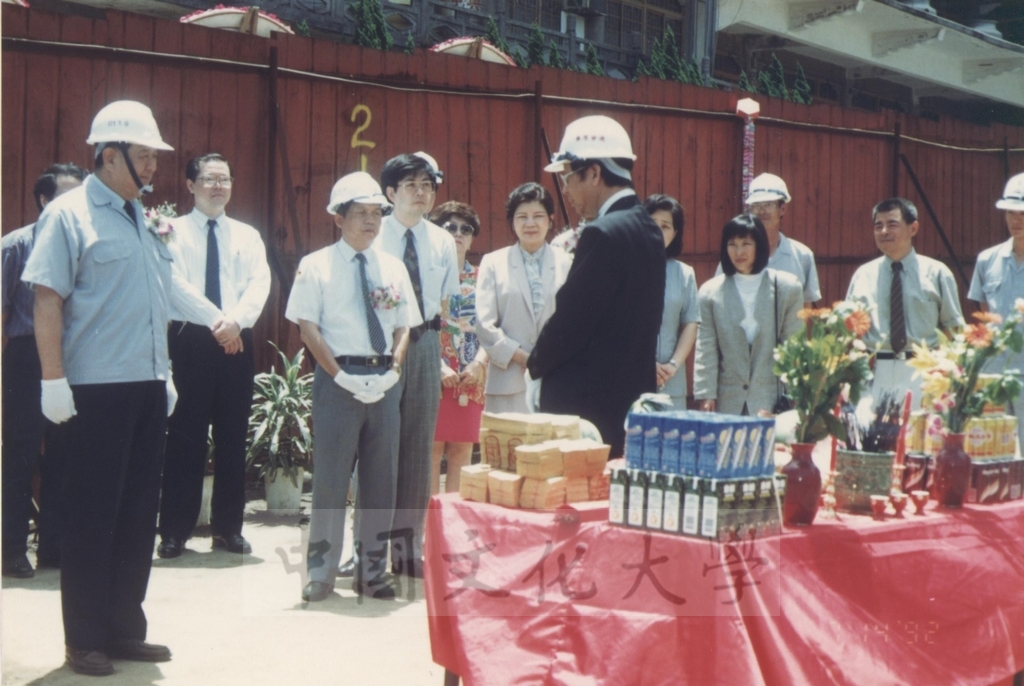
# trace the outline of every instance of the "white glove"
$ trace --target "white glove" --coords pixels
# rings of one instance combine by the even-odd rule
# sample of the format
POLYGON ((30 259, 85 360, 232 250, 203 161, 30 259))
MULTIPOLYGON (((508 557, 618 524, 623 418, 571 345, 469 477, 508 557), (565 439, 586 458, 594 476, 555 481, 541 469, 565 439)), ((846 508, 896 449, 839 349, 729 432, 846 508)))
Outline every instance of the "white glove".
POLYGON ((178 393, 173 382, 173 378, 169 375, 166 382, 167 404, 167 416, 170 417, 174 412, 178 398, 178 393))
POLYGON ((365 404, 373 404, 384 398, 384 392, 376 393, 364 392, 366 393, 355 394, 354 398, 365 404))
POLYGON ((379 393, 383 395, 399 381, 400 375, 393 370, 390 369, 382 375, 376 375, 369 377, 373 380, 370 384, 367 392, 371 394, 379 393))
POLYGON ((66 378, 50 380, 42 380, 41 385, 42 393, 41 398, 42 412, 47 419, 56 424, 64 423, 77 413, 72 392, 66 378))
POLYGON ((339 386, 355 395, 368 392, 370 389, 370 382, 375 377, 363 375, 352 375, 341 370, 335 375, 334 380, 339 386))

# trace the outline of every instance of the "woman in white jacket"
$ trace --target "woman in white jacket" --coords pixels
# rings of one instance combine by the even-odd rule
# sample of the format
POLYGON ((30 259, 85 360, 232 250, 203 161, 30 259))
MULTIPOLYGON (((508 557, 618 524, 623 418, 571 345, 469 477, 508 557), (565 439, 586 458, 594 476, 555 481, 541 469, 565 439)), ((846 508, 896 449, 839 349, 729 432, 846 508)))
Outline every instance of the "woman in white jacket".
POLYGON ((542 328, 555 310, 555 294, 564 282, 572 262, 565 253, 551 248, 545 242, 553 221, 554 200, 542 185, 532 182, 521 185, 511 193, 506 204, 506 216, 518 243, 485 255, 480 264, 476 295, 477 335, 490 360, 485 389, 485 412, 527 412, 525 366, 542 328))

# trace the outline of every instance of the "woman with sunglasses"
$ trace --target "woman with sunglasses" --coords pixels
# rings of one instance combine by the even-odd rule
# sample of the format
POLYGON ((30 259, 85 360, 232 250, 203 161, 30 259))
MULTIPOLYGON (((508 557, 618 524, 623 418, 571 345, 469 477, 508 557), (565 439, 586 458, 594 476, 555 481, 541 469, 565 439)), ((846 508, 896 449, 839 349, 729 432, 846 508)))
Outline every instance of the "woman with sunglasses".
POLYGON ((432 471, 431 492, 436 495, 440 489, 440 470, 442 455, 447 461, 445 492, 458 492, 462 467, 470 464, 473 445, 478 441, 480 420, 483 409, 484 380, 486 375, 487 353, 480 347, 475 331, 477 270, 466 258, 480 229, 479 217, 473 207, 457 201, 448 201, 436 208, 429 219, 453 235, 457 252, 457 263, 461 265, 459 294, 442 300, 440 340, 442 359, 442 397, 439 409, 432 452, 432 471))
POLYGON ((527 360, 544 325, 555 311, 555 295, 566 279, 571 263, 569 255, 547 246, 546 239, 552 225, 554 210, 554 199, 542 185, 532 182, 521 185, 511 193, 506 203, 506 216, 517 243, 486 255, 481 262, 477 296, 477 334, 491 361, 485 392, 485 410, 489 412, 528 412, 525 372, 527 360))
POLYGON ((803 289, 797 278, 789 273, 767 268, 770 251, 766 232, 760 220, 752 215, 744 214, 731 219, 723 228, 720 246, 720 260, 723 272, 702 285, 698 293, 701 313, 694 367, 694 396, 700 403, 701 410, 739 415, 756 415, 760 412, 773 412, 781 387, 773 373, 775 346, 804 328, 797 315, 803 305, 803 289))
POLYGON ((692 267, 678 260, 682 250, 682 238, 685 221, 684 211, 680 203, 670 196, 655 194, 648 198, 643 204, 662 232, 666 251, 666 275, 664 303, 655 364, 659 391, 669 396, 674 406, 686 409, 687 384, 685 363, 695 344, 700 316, 695 273, 692 267))

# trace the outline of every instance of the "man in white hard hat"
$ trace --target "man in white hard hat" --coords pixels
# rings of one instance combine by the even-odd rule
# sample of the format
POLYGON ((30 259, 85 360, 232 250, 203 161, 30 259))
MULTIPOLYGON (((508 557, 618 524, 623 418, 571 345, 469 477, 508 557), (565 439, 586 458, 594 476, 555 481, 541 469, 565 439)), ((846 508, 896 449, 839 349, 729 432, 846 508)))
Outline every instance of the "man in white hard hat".
POLYGON ((877 203, 872 212, 876 246, 884 255, 859 267, 852 276, 846 297, 866 302, 873 324, 863 340, 876 353, 872 395, 877 399, 882 392, 896 393, 900 400, 908 389, 913 392, 913 407, 919 405, 921 381, 914 378, 914 370, 906 361, 913 358, 912 344, 934 347, 937 343, 939 329, 949 331, 964 324, 960 306, 957 283, 950 269, 942 262, 917 253, 913 245, 913 238, 919 231, 918 213, 913 203, 903 198, 890 198, 877 203))
MULTIPOLYGON (((426 219, 435 202, 437 186, 443 182, 443 174, 433 156, 421 151, 397 156, 386 162, 381 172, 380 185, 394 209, 383 221, 375 248, 402 261, 408 272, 415 294, 415 305, 423 321, 409 331, 409 346, 401 382, 401 420, 392 550, 392 566, 395 572, 422 578, 423 527, 430 491, 431 457, 443 376, 456 373, 442 361, 440 345, 441 305, 443 298, 459 293, 459 264, 454 240, 450 234, 426 219)), ((343 577, 353 575, 356 563, 354 558, 347 561, 339 571, 343 577)), ((361 501, 362 481, 360 476, 357 501, 361 501)), ((354 518, 358 527, 360 514, 354 518)))
MULTIPOLYGON (((1006 226, 1010 237, 1007 241, 982 251, 978 257, 968 294, 968 299, 975 301, 985 310, 999 315, 1004 319, 1016 313, 1015 306, 1017 299, 1024 298, 1024 172, 1014 176, 1006 183, 1002 198, 995 203, 997 209, 1003 210, 1006 226)), ((1024 371, 1024 354, 1011 354, 1009 360, 1002 356, 989 362, 987 371, 998 373, 1007 368, 1024 371)), ((1024 412, 1024 398, 1020 397, 1011 402, 1011 410, 1018 419, 1017 427, 1019 444, 1024 446, 1024 423, 1021 419, 1024 412)))
MULTIPOLYGON (((800 282, 803 288, 804 307, 809 307, 821 298, 821 294, 813 252, 806 245, 781 233, 781 222, 786 213, 791 196, 784 180, 775 174, 765 173, 753 178, 745 203, 747 211, 760 219, 768 237, 770 252, 768 267, 793 274, 800 282)), ((720 263, 716 271, 716 275, 723 273, 720 263)))
POLYGON ((228 160, 215 152, 192 158, 185 167, 186 185, 195 200, 192 212, 175 220, 177 239, 171 243, 176 296, 172 301, 169 346, 175 384, 180 394, 179 407, 169 421, 159 520, 160 544, 156 553, 162 558, 179 557, 199 517, 211 427, 216 451, 211 513, 212 547, 238 554, 251 553, 250 545, 241 534, 245 504, 245 459, 249 417, 252 405, 254 370, 252 327, 260 316, 272 282, 264 244, 256 228, 227 216, 225 210, 231 199, 233 180, 228 160))
POLYGON ((657 381, 651 359, 655 359, 663 306, 666 258, 662 233, 638 199, 632 187, 632 170, 635 160, 628 134, 618 122, 605 116, 587 116, 568 124, 559 149, 545 170, 559 174, 566 197, 588 224, 581 234, 567 279, 558 294, 556 311, 541 332, 527 363, 531 378, 541 380, 540 403, 541 412, 578 415, 594 423, 614 457, 623 454, 625 419, 630 405, 643 393, 656 391, 657 381))
POLYGON ((158 151, 172 149, 161 138, 150 108, 136 102, 120 100, 105 107, 95 116, 87 143, 95 145, 95 173, 81 186, 51 201, 40 217, 35 245, 22 278, 35 287, 35 333, 42 371, 42 412, 52 423, 67 423, 75 459, 67 459, 61 561, 61 589, 67 664, 80 674, 105 675, 115 671, 109 659, 167 661, 171 655, 167 647, 146 643, 147 625, 143 607, 151 567, 167 416, 173 411, 177 395, 170 376, 167 343, 172 257, 161 234, 147 225, 139 198, 156 173, 158 151))
MULTIPOLYGON (((2 575, 25 579, 35 574, 26 554, 32 493, 31 481, 45 429, 49 427, 45 459, 40 462, 40 504, 38 535, 37 564, 42 567, 59 567, 59 517, 61 461, 53 425, 46 427, 40 404, 41 369, 35 341, 33 319, 34 295, 30 286, 20 280, 33 246, 36 224, 32 223, 2 237, 3 386, 2 391, 2 513, 2 575)), ((81 185, 88 173, 73 163, 51 165, 37 179, 33 192, 39 212, 56 197, 81 185)))
POLYGON ((395 499, 399 441, 402 364, 410 341, 409 331, 422 323, 413 287, 402 261, 373 246, 389 203, 374 179, 363 171, 344 176, 334 185, 327 209, 342 234, 338 242, 302 258, 288 301, 285 317, 299 325, 302 340, 317 361, 313 385, 314 462, 312 514, 307 555, 308 580, 301 597, 310 603, 326 599, 333 591, 343 546, 346 500, 354 464, 358 466, 359 490, 356 546, 360 548, 352 587, 358 594, 384 600, 396 597, 384 574, 395 499))

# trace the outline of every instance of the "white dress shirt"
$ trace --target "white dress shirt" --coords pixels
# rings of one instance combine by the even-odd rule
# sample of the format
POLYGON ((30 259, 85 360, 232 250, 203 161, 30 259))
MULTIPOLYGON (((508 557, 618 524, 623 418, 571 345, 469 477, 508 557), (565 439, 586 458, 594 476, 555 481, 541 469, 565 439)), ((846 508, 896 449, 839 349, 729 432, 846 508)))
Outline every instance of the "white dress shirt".
POLYGON ((598 212, 597 218, 603 217, 616 202, 623 198, 636 194, 633 188, 626 187, 618 191, 607 199, 600 208, 598 212))
POLYGON ((265 246, 257 230, 248 225, 228 217, 223 213, 217 218, 208 217, 197 209, 174 221, 174 238, 167 244, 174 257, 173 270, 173 289, 171 301, 171 320, 186 321, 211 328, 220 319, 234 320, 241 329, 252 328, 260 315, 270 292, 271 276, 267 262, 265 246), (214 230, 218 245, 221 303, 220 310, 205 296, 208 229, 207 222, 214 218, 218 224, 214 230))
MULTIPOLYGON (((453 237, 448 232, 422 218, 416 225, 411 228, 416 248, 421 280, 421 289, 423 300, 423 319, 428 321, 440 315, 442 298, 460 294, 459 276, 460 266, 457 260, 457 253, 453 237)), ((406 228, 392 214, 384 219, 380 233, 374 243, 374 247, 402 261, 406 247, 406 228)))
MULTIPOLYGON (((302 319, 316 324, 334 356, 374 356, 378 354, 371 343, 356 251, 342 239, 303 258, 300 262, 287 304, 285 318, 297 324, 302 319)), ((422 322, 405 265, 399 260, 372 247, 365 250, 367 281, 371 292, 383 288, 399 293, 398 303, 390 307, 378 306, 375 310, 387 343, 384 354, 392 354, 394 329, 402 327, 415 327, 422 322)))

